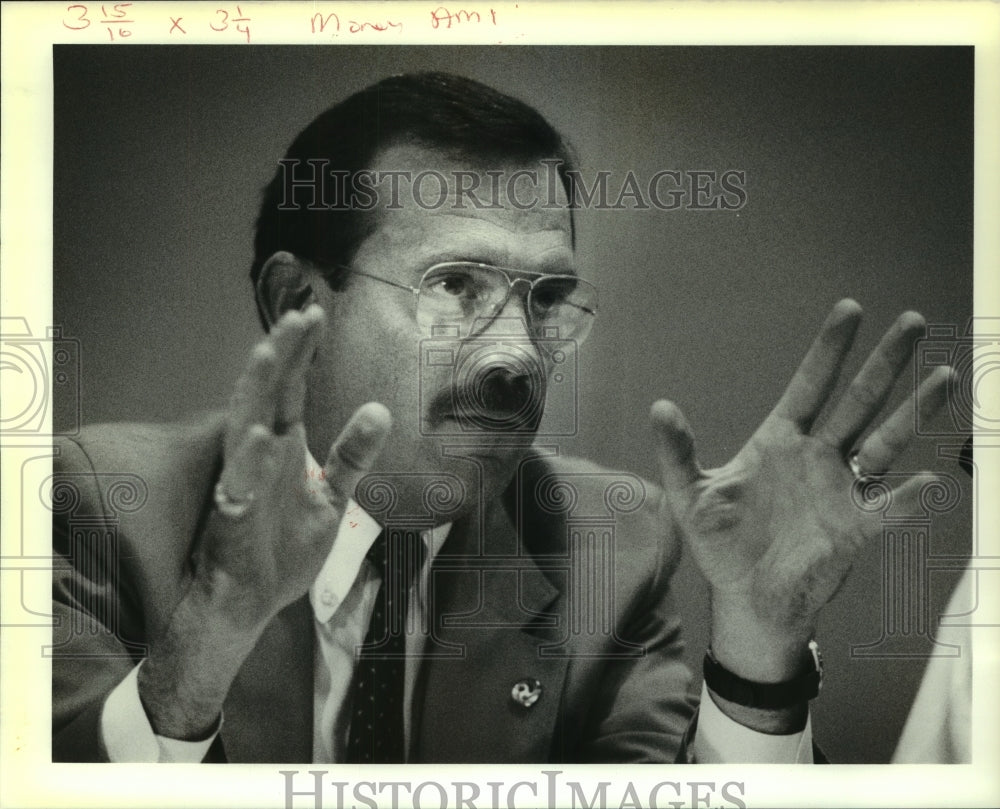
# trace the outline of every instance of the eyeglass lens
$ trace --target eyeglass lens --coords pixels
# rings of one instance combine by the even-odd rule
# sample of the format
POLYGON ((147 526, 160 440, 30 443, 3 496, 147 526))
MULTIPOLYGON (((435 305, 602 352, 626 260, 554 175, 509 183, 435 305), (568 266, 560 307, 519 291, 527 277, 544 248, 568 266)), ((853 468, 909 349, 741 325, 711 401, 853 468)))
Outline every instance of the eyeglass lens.
MULTIPOLYGON (((451 263, 434 268, 424 276, 420 285, 417 305, 419 322, 426 327, 453 324, 466 328, 478 320, 493 318, 508 299, 511 283, 507 274, 498 268, 475 264, 451 263)), ((538 335, 581 340, 587 334, 596 311, 596 289, 587 282, 572 276, 544 276, 531 280, 526 300, 530 328, 538 335)))

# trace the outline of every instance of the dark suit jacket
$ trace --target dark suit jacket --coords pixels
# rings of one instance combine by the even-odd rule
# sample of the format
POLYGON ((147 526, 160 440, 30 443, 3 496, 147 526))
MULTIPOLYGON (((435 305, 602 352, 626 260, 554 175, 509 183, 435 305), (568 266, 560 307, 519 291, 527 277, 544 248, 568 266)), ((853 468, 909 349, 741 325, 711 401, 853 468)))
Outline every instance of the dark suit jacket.
MULTIPOLYGON (((504 497, 456 523, 434 565, 432 577, 433 631, 417 679, 409 759, 416 762, 602 762, 675 761, 693 713, 689 672, 682 661, 678 615, 670 603, 669 578, 678 557, 677 541, 666 533, 658 513, 660 490, 635 476, 606 470, 579 459, 561 458, 541 447, 522 466, 504 497), (512 686, 527 677, 542 683, 542 697, 528 709, 512 698, 512 686)), ((211 503, 211 491, 220 469, 221 421, 216 417, 182 425, 99 425, 58 444, 53 480, 54 544, 66 562, 54 577, 53 759, 68 761, 106 760, 98 723, 105 698, 143 656, 149 641, 162 632, 190 577, 190 556, 211 503)), ((314 628, 309 602, 305 596, 275 617, 238 674, 224 707, 225 723, 208 760, 243 762, 311 762, 314 628)))

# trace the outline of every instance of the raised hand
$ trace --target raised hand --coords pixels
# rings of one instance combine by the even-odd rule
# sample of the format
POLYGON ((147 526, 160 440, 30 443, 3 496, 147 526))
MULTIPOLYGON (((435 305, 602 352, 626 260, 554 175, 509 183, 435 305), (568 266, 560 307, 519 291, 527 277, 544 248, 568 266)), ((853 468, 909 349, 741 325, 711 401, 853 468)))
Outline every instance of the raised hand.
POLYGON ((266 619, 307 591, 329 553, 345 504, 362 476, 369 471, 388 432, 390 418, 386 408, 373 402, 358 409, 334 443, 321 469, 307 449, 303 415, 306 373, 321 332, 323 311, 314 304, 304 312, 286 313, 253 351, 247 369, 239 379, 228 416, 224 445, 224 465, 216 490, 216 507, 208 522, 196 560, 196 573, 223 597, 232 599, 247 619, 266 619))
POLYGON ((384 406, 370 402, 356 411, 333 444, 322 470, 308 452, 303 421, 306 373, 322 330, 323 311, 314 304, 304 312, 287 312, 256 347, 239 382, 228 413, 223 452, 223 467, 215 491, 215 506, 196 544, 190 587, 172 615, 165 634, 156 639, 138 674, 139 695, 154 732, 174 739, 198 739, 209 735, 235 676, 273 615, 308 591, 330 551, 346 501, 352 496, 358 481, 371 468, 390 428, 390 416, 384 406))
MULTIPOLYGON (((916 406, 927 418, 945 402, 951 371, 940 367, 886 420, 872 428, 900 373, 908 366, 913 344, 925 326, 922 317, 912 312, 901 315, 881 340, 823 424, 816 424, 820 412, 827 406, 860 321, 861 309, 853 300, 842 300, 834 307, 779 402, 739 453, 721 469, 701 470, 696 461, 692 433, 678 407, 663 400, 653 405, 651 415, 656 435, 667 508, 685 536, 691 554, 709 582, 712 605, 712 648, 719 662, 742 677, 761 682, 779 682, 799 674, 819 612, 840 587, 860 547, 882 533, 878 515, 860 510, 851 497, 856 478, 850 462, 866 474, 884 473, 911 440, 916 406)), ((918 496, 920 485, 912 478, 896 489, 893 502, 903 504, 918 496)))

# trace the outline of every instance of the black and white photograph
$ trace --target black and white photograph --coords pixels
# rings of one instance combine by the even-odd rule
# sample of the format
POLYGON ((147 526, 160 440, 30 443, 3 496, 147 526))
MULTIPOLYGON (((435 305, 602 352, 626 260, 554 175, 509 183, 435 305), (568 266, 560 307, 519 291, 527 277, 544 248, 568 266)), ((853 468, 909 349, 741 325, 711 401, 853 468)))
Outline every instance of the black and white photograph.
MULTIPOLYGON (((170 14, 171 45, 121 39, 140 4, 58 10, 66 30, 85 20, 111 38, 51 43, 51 322, 32 322, 5 302, 3 341, 5 490, 29 516, 4 534, 4 559, 28 558, 51 539, 50 562, 5 564, 5 589, 24 588, 4 634, 30 638, 46 669, 43 764, 81 764, 97 780, 109 764, 174 765, 223 785, 248 763, 269 774, 263 806, 765 806, 751 764, 807 780, 843 770, 844 795, 818 792, 794 805, 837 805, 869 778, 984 762, 973 702, 974 665, 996 658, 995 568, 983 479, 998 418, 994 369, 1000 317, 982 283, 981 197, 981 66, 974 43, 684 44, 383 44, 405 24, 389 4, 310 6, 302 12, 309 46, 258 41, 253 4, 170 14), (45 378, 44 394, 6 387, 12 374, 45 378), (188 44, 177 31, 198 26, 223 36, 188 44), (51 579, 47 604, 27 583, 51 579)), ((513 7, 425 10, 432 29, 499 25, 513 7)), ((141 805, 174 805, 162 791, 141 805)))

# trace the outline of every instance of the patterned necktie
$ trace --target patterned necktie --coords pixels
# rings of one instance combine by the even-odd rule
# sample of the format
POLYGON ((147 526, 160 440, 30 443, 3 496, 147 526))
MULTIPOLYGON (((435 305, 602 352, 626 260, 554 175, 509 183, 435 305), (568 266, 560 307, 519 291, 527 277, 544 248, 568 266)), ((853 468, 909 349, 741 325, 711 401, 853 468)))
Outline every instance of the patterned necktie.
POLYGON ((348 763, 403 763, 405 759, 403 713, 404 709, 405 631, 409 587, 419 573, 425 557, 424 544, 418 532, 387 528, 378 536, 367 557, 381 574, 382 582, 377 595, 366 638, 360 650, 351 690, 352 698, 352 711, 346 756, 348 763))

